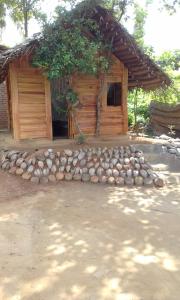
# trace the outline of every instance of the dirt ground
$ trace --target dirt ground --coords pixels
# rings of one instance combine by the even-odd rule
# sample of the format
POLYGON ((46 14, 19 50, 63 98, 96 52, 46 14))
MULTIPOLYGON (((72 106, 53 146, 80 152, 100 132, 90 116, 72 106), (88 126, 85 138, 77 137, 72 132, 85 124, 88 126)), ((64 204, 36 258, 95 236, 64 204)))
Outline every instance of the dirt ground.
POLYGON ((130 300, 180 300, 180 161, 165 154, 160 153, 160 147, 142 146, 145 154, 156 170, 162 171, 168 183, 163 189, 129 188, 125 188, 70 182, 65 182, 43 186, 38 186, 25 182, 18 178, 1 172, 0 174, 0 300, 130 300))

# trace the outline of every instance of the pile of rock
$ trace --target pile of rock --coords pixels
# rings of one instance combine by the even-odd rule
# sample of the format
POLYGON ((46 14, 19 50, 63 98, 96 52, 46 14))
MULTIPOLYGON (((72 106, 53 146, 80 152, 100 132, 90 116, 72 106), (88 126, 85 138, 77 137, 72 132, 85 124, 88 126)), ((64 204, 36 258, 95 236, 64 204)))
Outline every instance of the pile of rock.
POLYGON ((159 139, 164 140, 166 140, 166 144, 165 142, 162 147, 164 153, 165 152, 169 152, 167 153, 171 154, 180 159, 180 138, 173 138, 168 136, 164 134, 159 137, 159 139))
POLYGON ((108 149, 107 147, 101 148, 85 148, 73 151, 69 149, 63 150, 60 152, 56 152, 52 149, 39 153, 28 154, 28 152, 12 151, 2 151, 0 158, 0 165, 2 170, 6 170, 11 174, 19 175, 24 179, 36 183, 44 183, 64 180, 69 181, 73 180, 78 181, 97 183, 108 183, 112 185, 115 184, 120 186, 125 184, 129 186, 135 185, 140 186, 144 185, 147 186, 163 186, 164 184, 163 180, 154 173, 149 163, 145 159, 142 151, 136 150, 134 146, 121 147, 121 146, 108 149))

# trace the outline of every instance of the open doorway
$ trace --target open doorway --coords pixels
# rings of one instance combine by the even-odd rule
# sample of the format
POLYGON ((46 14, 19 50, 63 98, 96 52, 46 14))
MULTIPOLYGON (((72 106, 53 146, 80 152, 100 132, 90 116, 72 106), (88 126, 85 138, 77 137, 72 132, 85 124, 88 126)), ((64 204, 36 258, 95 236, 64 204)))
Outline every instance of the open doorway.
POLYGON ((69 137, 68 122, 68 116, 67 105, 66 101, 65 101, 61 99, 60 98, 61 83, 59 79, 56 79, 51 81, 51 91, 52 111, 52 122, 53 136, 55 139, 60 138, 67 138, 69 137))

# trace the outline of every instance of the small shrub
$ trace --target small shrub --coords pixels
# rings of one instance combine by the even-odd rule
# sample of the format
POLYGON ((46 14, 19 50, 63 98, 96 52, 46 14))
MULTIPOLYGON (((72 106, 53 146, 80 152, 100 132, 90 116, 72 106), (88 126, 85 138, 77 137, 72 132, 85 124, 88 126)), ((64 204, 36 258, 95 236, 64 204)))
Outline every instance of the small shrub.
POLYGON ((81 135, 80 133, 76 139, 78 145, 84 144, 86 140, 86 139, 85 135, 81 133, 81 135))

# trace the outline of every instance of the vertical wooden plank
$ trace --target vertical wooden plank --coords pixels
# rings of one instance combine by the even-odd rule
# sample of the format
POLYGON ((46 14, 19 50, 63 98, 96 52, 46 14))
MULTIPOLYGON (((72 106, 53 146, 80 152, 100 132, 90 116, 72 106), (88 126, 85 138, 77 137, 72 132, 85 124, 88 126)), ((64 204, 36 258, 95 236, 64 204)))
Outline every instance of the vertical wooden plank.
POLYGON ((45 86, 45 97, 46 113, 46 118, 47 132, 47 136, 50 140, 51 139, 53 138, 52 129, 52 117, 51 100, 51 94, 50 83, 48 79, 46 77, 44 82, 45 86))
POLYGON ((125 135, 128 131, 128 110, 127 105, 128 89, 128 69, 125 67, 124 67, 122 83, 122 104, 123 120, 123 132, 125 135))
POLYGON ((17 76, 17 71, 15 66, 14 63, 11 63, 9 67, 10 85, 11 104, 12 106, 12 123, 13 135, 15 140, 19 140, 20 139, 19 124, 19 108, 18 93, 17 76))

